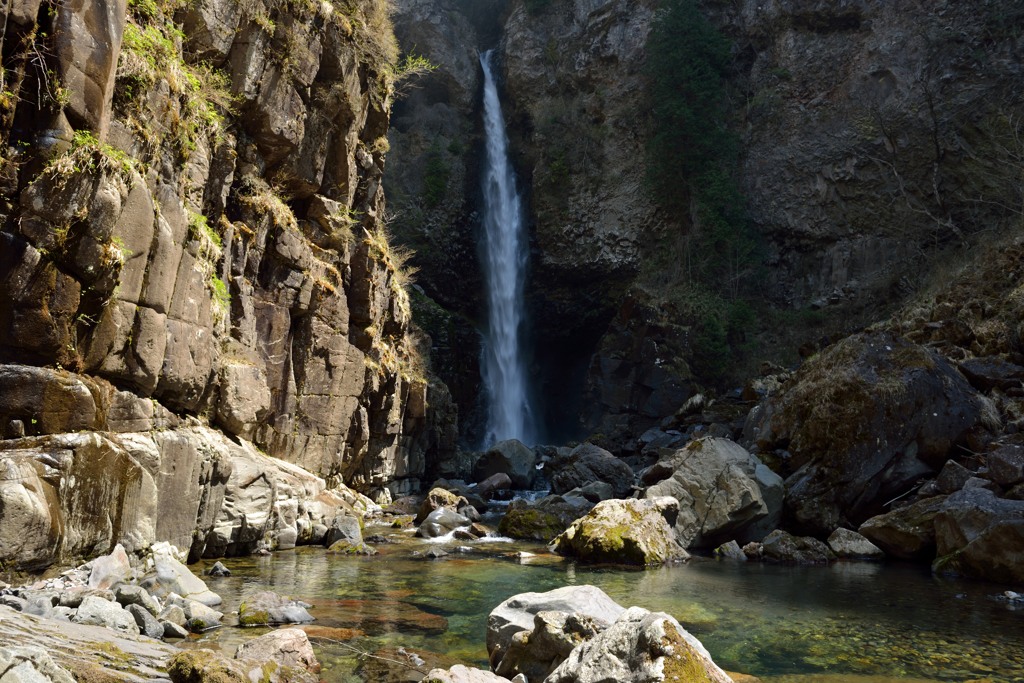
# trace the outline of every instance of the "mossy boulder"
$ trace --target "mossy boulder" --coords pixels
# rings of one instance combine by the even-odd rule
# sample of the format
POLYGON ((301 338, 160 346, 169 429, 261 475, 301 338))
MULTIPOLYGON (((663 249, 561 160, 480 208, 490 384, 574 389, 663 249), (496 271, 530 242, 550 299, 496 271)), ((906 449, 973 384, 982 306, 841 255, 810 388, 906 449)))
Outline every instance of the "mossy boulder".
POLYGON ((632 499, 601 501, 585 516, 577 520, 551 543, 552 549, 559 554, 568 555, 590 562, 641 565, 658 565, 687 558, 688 554, 676 540, 675 532, 672 526, 679 512, 678 500, 667 497, 643 500, 632 499))
POLYGON ((526 539, 549 542, 568 528, 573 522, 591 509, 591 504, 583 497, 565 497, 557 495, 552 495, 532 502, 521 499, 513 500, 499 524, 499 534, 513 538, 526 539))
POLYGON ((990 403, 977 393, 951 363, 924 347, 887 332, 866 332, 850 336, 809 359, 782 391, 753 409, 744 432, 762 454, 784 453, 790 474, 786 480, 786 509, 798 531, 824 536, 839 526, 853 528, 882 511, 885 503, 906 492, 919 478, 933 475, 949 457, 952 450, 973 432, 998 422, 990 403))

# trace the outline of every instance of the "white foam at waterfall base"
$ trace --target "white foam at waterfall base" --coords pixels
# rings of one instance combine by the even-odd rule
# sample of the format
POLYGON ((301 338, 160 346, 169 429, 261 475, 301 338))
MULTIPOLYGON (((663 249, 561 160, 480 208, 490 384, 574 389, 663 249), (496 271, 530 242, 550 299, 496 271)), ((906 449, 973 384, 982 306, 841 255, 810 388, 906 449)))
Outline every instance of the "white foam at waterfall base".
POLYGON ((522 346, 525 277, 527 266, 527 251, 521 203, 508 153, 508 142, 492 65, 493 51, 488 51, 479 56, 484 78, 483 105, 486 151, 482 180, 484 208, 481 255, 487 293, 488 325, 482 353, 482 378, 488 406, 488 418, 485 444, 514 438, 528 444, 535 442, 536 429, 529 405, 528 374, 522 346))

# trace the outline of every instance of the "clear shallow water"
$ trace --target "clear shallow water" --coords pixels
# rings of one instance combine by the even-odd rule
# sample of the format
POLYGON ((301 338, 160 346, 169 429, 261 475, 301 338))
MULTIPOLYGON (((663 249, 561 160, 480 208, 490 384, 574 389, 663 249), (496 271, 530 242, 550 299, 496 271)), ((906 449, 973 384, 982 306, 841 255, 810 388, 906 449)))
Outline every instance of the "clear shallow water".
MULTIPOLYGON (((328 556, 320 547, 281 552, 271 556, 228 560, 233 577, 207 580, 224 598, 226 611, 234 610, 246 592, 268 589, 310 602, 317 622, 309 631, 324 667, 322 677, 329 681, 400 681, 405 667, 388 668, 383 661, 356 654, 362 652, 410 662, 397 648, 425 659, 420 668, 459 662, 486 667, 486 616, 497 604, 516 593, 589 583, 599 586, 620 603, 670 612, 702 640, 721 667, 778 682, 926 680, 965 681, 1024 681, 1024 610, 1015 611, 993 598, 1004 586, 932 579, 924 567, 841 562, 829 567, 796 567, 720 562, 698 558, 685 565, 640 571, 587 567, 544 555, 523 562, 508 556, 520 550, 543 553, 543 546, 518 543, 476 543, 441 560, 411 558, 412 551, 438 547, 396 532, 401 544, 376 546, 381 553, 373 557, 328 556)), ((203 636, 202 645, 218 644, 229 651, 255 631, 226 628, 203 636)))

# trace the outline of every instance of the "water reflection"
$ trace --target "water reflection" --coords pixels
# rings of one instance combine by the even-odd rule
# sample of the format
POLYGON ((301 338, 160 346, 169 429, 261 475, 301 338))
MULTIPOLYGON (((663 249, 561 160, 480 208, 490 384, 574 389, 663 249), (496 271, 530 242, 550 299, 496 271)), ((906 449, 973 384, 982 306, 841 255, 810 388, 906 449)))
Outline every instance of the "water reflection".
MULTIPOLYGON (((722 667, 785 683, 881 681, 888 677, 957 681, 1024 681, 1024 615, 991 598, 1002 589, 992 585, 934 580, 924 568, 894 564, 838 563, 828 567, 790 567, 693 559, 690 564, 643 571, 577 565, 546 554, 540 545, 479 542, 465 553, 450 545, 451 555, 440 560, 413 559, 410 553, 427 545, 404 534, 399 544, 379 546, 377 557, 328 556, 320 549, 301 549, 259 558, 240 558, 229 562, 234 576, 210 581, 232 610, 247 592, 266 588, 311 602, 319 628, 345 628, 346 644, 371 653, 386 648, 444 655, 486 668, 485 635, 487 614, 501 601, 516 593, 589 583, 599 586, 618 602, 669 612, 699 636, 722 667), (524 561, 518 555, 523 551, 537 554, 524 561)), ((385 680, 378 668, 369 673, 349 648, 323 644, 320 650, 327 681, 385 680)), ((204 636, 202 645, 219 645, 229 652, 247 635, 229 628, 204 636)))

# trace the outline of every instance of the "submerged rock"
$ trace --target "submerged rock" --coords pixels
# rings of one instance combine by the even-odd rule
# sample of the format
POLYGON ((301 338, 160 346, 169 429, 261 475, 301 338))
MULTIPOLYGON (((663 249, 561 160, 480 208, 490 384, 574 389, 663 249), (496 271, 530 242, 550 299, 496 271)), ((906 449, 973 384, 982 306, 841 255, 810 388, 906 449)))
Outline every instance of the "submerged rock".
POLYGON ((309 623, 315 620, 307 610, 309 605, 278 594, 270 591, 260 591, 244 598, 240 605, 238 614, 240 626, 263 626, 296 623, 309 623))
POLYGON ((586 561, 646 565, 656 565, 687 558, 688 554, 676 540, 676 535, 671 525, 680 510, 676 498, 666 497, 642 500, 635 499, 602 501, 583 517, 577 520, 551 543, 552 550, 560 554, 574 556, 586 561))

